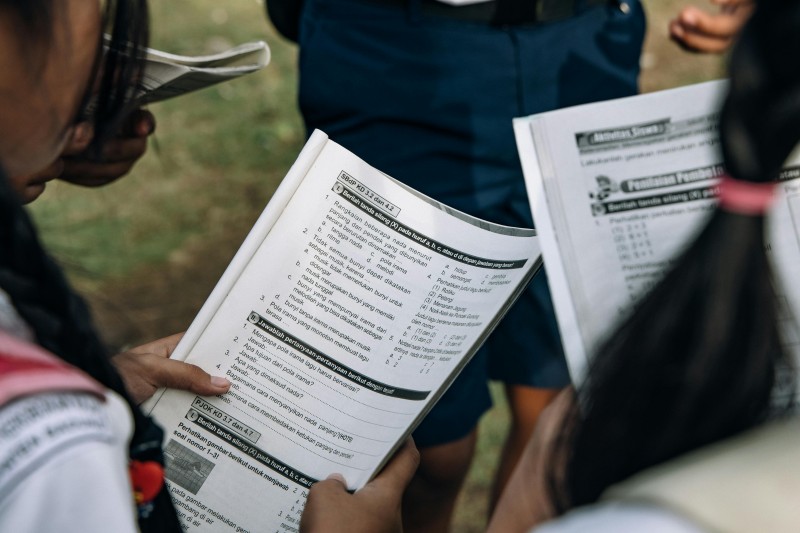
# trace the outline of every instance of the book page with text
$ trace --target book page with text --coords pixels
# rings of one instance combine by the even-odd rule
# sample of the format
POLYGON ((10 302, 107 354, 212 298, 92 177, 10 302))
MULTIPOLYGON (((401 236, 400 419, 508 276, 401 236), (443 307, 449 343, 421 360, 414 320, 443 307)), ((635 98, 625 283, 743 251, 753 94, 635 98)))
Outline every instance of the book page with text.
MULTIPOLYGON (((637 298, 657 282, 679 252, 687 245, 716 206, 716 185, 724 170, 718 135, 718 114, 728 83, 719 81, 546 113, 515 120, 515 130, 535 222, 539 233, 558 320, 573 379, 582 380, 588 357, 622 317, 634 310, 637 298)), ((780 180, 781 194, 769 217, 771 229, 767 237, 767 251, 777 268, 786 291, 780 297, 800 298, 800 199, 800 169, 797 158, 790 158, 780 180)), ((786 337, 787 347, 796 352, 800 343, 796 338, 786 337)), ((787 305, 786 325, 795 324, 787 305)))
POLYGON ((535 232, 489 224, 446 209, 389 178, 333 142, 327 140, 283 210, 199 334, 188 340, 186 360, 232 380, 232 391, 221 397, 201 398, 182 391, 164 391, 151 412, 167 430, 168 481, 187 531, 220 531, 220 521, 235 531, 296 531, 308 487, 335 471, 344 475, 351 490, 361 487, 374 475, 464 365, 542 261, 535 232))

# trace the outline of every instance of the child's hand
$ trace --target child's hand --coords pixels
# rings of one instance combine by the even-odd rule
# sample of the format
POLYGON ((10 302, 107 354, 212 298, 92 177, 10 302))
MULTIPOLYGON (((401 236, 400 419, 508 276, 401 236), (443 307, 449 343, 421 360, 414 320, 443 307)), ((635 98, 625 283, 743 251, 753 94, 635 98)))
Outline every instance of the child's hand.
POLYGON ((721 53, 729 48, 741 28, 751 15, 755 7, 755 0, 711 0, 712 3, 721 6, 717 13, 708 13, 693 6, 684 8, 669 24, 670 37, 685 49, 703 53, 721 53))
POLYGON ((91 126, 86 133, 88 123, 81 123, 82 128, 76 128, 76 133, 62 155, 63 168, 59 178, 65 181, 84 186, 94 187, 108 184, 128 174, 136 162, 145 154, 149 136, 155 131, 155 117, 148 111, 141 109, 132 112, 121 134, 105 142, 99 158, 87 158, 84 154, 92 139, 91 126))
POLYGON ((395 533, 402 532, 401 511, 402 496, 419 464, 419 453, 410 438, 384 468, 378 476, 354 494, 348 493, 342 476, 334 475, 312 486, 301 520, 300 529, 302 533, 395 533))
POLYGON ((181 333, 145 344, 114 356, 112 362, 121 376, 130 395, 137 404, 148 399, 161 387, 190 391, 200 395, 209 396, 222 394, 228 391, 230 384, 226 378, 212 376, 196 365, 170 359, 172 353, 183 334, 181 333))

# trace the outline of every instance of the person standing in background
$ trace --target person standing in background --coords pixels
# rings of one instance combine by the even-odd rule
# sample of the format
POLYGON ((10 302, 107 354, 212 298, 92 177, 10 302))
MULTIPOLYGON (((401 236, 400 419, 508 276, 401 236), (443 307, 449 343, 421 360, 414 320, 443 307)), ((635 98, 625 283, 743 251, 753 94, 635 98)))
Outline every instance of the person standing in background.
MULTIPOLYGON (((370 164, 418 190, 461 211, 508 226, 533 226, 511 124, 512 118, 563 107, 636 94, 638 90, 639 61, 645 30, 645 15, 639 0, 301 0, 268 0, 267 9, 278 30, 299 44, 299 104, 308 132, 319 129, 370 164)), ((456 499, 473 456, 479 418, 491 405, 488 380, 503 381, 513 420, 497 472, 492 499, 493 506, 529 438, 541 411, 569 380, 545 277, 538 276, 413 436, 421 454, 421 465, 404 496, 403 523, 407 531, 447 531, 456 499)), ((687 47, 703 50, 720 39, 719 20, 729 21, 730 13, 696 16, 681 14, 673 25, 673 38, 687 47)))

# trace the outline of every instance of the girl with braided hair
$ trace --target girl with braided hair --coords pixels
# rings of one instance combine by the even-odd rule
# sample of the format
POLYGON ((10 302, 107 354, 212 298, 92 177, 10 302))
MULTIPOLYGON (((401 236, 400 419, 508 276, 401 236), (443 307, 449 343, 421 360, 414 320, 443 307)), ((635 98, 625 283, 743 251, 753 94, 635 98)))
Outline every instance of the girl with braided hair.
POLYGON ((800 138, 800 72, 792 59, 800 49, 800 3, 777 0, 761 0, 735 46, 729 63, 730 89, 720 117, 720 138, 727 174, 719 183, 719 203, 715 213, 667 274, 595 353, 585 384, 558 400, 528 455, 508 493, 539 479, 546 495, 517 516, 516 526, 498 517, 494 525, 522 532, 534 522, 590 504, 558 525, 543 528, 542 532, 597 531, 707 531, 795 531, 800 524, 787 511, 784 499, 797 499, 800 486, 789 473, 800 470, 800 425, 793 415, 795 398, 793 364, 783 347, 778 329, 779 307, 772 273, 764 248, 765 215, 774 196, 780 169, 800 138), (593 505, 605 498, 616 504, 593 505))
POLYGON ((94 128, 93 148, 98 152, 132 110, 130 100, 142 68, 142 52, 148 41, 147 0, 0 0, 0 281, 0 531, 28 532, 57 531, 78 532, 181 531, 178 519, 163 482, 162 430, 135 405, 141 398, 132 399, 93 329, 85 303, 71 290, 57 265, 47 256, 21 203, 25 184, 8 176, 30 176, 55 160, 74 132, 73 124, 90 120, 94 128), (103 54, 102 32, 110 36, 103 54))

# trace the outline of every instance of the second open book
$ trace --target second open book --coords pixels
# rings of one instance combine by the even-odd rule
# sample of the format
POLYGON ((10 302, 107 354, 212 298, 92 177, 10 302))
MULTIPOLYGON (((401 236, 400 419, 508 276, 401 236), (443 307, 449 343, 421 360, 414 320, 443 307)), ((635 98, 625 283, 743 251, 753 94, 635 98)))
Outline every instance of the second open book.
POLYGON ((145 57, 144 70, 136 98, 137 105, 144 105, 165 100, 237 78, 261 70, 270 62, 270 49, 264 41, 256 41, 242 44, 220 53, 198 56, 185 56, 148 48, 145 57))
MULTIPOLYGON (((580 381, 597 346, 625 314, 635 311, 635 300, 659 281, 672 262, 703 225, 715 207, 717 182, 724 172, 718 132, 719 110, 727 89, 726 81, 719 81, 545 113, 515 120, 515 131, 533 213, 540 238, 551 292, 573 381, 580 381)), ((777 199, 769 215, 765 249, 781 280, 783 307, 782 328, 788 350, 796 356, 800 351, 796 322, 800 298, 800 156, 790 156, 780 177, 777 199)))
POLYGON ((396 182, 318 132, 314 133, 182 340, 172 358, 189 361, 233 382, 229 394, 205 399, 183 391, 162 391, 151 401, 152 413, 166 429, 167 479, 186 531, 296 531, 308 487, 332 473, 343 474, 352 490, 363 486, 384 464, 465 365, 539 267, 542 258, 534 231, 489 224, 452 210, 396 182))

